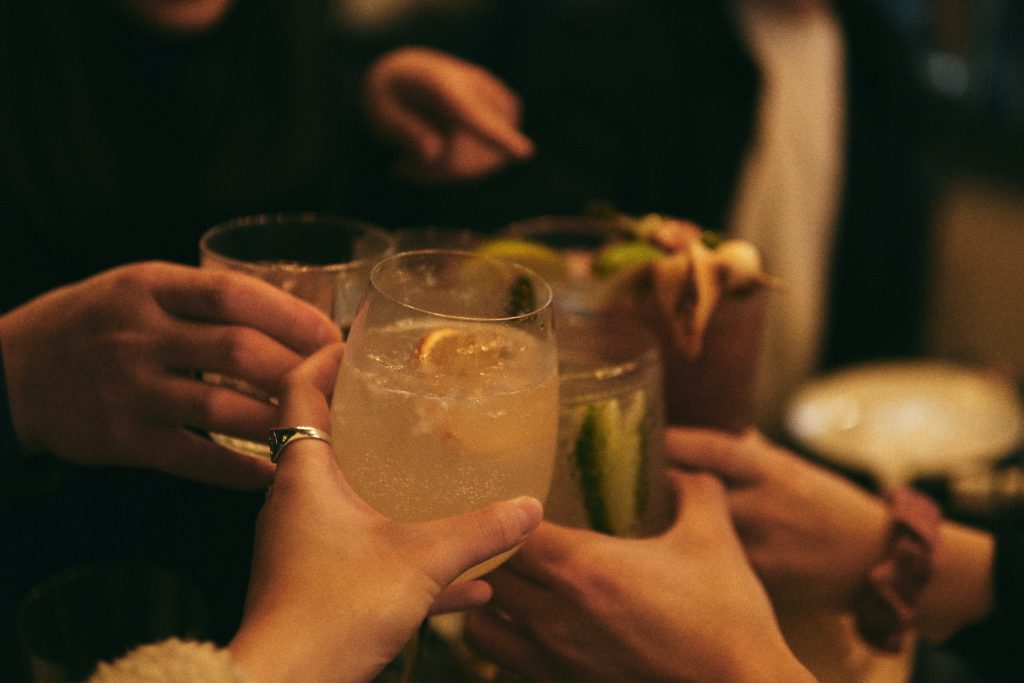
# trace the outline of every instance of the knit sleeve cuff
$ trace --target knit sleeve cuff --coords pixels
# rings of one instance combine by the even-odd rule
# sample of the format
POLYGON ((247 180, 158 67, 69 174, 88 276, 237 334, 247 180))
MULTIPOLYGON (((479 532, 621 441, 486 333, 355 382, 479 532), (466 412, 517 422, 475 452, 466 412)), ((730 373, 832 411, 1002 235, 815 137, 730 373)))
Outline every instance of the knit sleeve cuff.
POLYGON ((232 660, 228 651, 209 642, 189 641, 173 638, 158 643, 140 646, 114 662, 100 664, 95 673, 88 679, 88 683, 165 683, 181 681, 204 681, 212 683, 249 683, 249 680, 241 668, 232 660))

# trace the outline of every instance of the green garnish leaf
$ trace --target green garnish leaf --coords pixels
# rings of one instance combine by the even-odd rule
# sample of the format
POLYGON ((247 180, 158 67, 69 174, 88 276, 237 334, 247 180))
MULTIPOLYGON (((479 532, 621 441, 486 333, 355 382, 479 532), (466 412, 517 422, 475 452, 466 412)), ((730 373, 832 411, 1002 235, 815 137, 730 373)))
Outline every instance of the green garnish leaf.
POLYGON ((644 241, 616 242, 605 247, 596 255, 593 266, 593 273, 599 277, 608 277, 629 268, 659 259, 665 255, 663 251, 651 243, 644 241))
POLYGON ((701 242, 709 249, 715 249, 723 242, 724 238, 721 233, 713 230, 704 230, 701 234, 701 242))

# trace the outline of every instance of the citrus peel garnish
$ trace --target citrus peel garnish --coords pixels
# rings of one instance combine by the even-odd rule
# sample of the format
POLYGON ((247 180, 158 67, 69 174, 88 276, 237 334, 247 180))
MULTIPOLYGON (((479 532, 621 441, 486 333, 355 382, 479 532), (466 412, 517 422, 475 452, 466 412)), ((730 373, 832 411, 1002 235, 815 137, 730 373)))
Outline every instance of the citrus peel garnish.
POLYGON ((468 330, 450 327, 438 327, 425 334, 413 350, 413 357, 420 369, 430 372, 441 372, 457 375, 470 375, 482 373, 500 364, 505 357, 507 350, 507 345, 501 336, 481 330, 468 330))
POLYGON ((661 323, 669 332, 673 345, 687 358, 694 359, 700 354, 707 325, 720 302, 726 296, 743 295, 765 286, 779 284, 764 272, 760 253, 756 246, 744 240, 722 239, 720 235, 702 229, 694 222, 649 214, 635 220, 636 235, 662 251, 661 256, 645 261, 638 258, 631 267, 619 269, 606 302, 608 309, 645 307, 644 298, 652 296, 661 323))
POLYGON ((661 314, 669 324, 675 344, 688 358, 696 358, 701 351, 705 329, 723 293, 721 284, 718 280, 712 252, 699 241, 694 241, 684 250, 675 253, 653 264, 652 269, 654 292, 661 314))

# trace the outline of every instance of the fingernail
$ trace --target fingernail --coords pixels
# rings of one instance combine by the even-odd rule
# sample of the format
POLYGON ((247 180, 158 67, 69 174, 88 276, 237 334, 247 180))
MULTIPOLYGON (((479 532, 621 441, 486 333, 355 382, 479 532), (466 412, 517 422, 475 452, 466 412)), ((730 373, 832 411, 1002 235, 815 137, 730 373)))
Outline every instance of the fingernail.
POLYGON ((529 496, 523 496, 513 500, 517 512, 520 528, 520 532, 524 536, 532 531, 540 522, 543 516, 543 506, 537 499, 529 496))

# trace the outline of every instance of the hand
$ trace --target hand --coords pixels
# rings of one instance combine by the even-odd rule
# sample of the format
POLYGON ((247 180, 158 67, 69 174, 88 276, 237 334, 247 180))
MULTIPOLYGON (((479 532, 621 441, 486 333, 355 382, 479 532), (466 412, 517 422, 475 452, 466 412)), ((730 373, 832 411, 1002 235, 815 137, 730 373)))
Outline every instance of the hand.
MULTIPOLYGON (((230 645, 231 653, 255 681, 282 680, 368 680, 393 659, 429 612, 477 607, 491 597, 490 587, 480 579, 447 586, 467 569, 518 544, 539 522, 543 512, 538 502, 530 497, 496 504, 454 518, 415 524, 396 523, 375 512, 350 489, 330 446, 322 441, 300 440, 283 449, 269 497, 258 519, 252 574, 241 628, 230 645)), ((324 348, 290 374, 282 397, 282 424, 304 424, 327 430, 328 409, 325 397, 336 375, 341 345, 324 348)))
POLYGON ((212 386, 195 377, 202 370, 239 378, 277 396, 283 376, 314 350, 341 338, 338 329, 317 309, 266 283, 244 275, 155 262, 120 267, 39 297, 0 318, 0 334, 9 400, 16 431, 25 450, 44 450, 80 464, 147 467, 213 484, 245 488, 265 487, 274 469, 266 460, 234 453, 192 432, 189 428, 263 440, 276 421, 276 407, 222 387, 212 386))
POLYGON ((708 475, 670 473, 680 501, 674 526, 658 538, 624 539, 544 523, 510 562, 489 577, 495 592, 491 605, 471 613, 467 619, 466 642, 486 658, 527 679, 541 681, 576 680, 599 681, 650 680, 751 681, 799 681, 810 677, 786 646, 765 593, 746 560, 731 525, 721 484, 708 475))
POLYGON ((399 173, 411 180, 432 183, 480 178, 496 172, 514 162, 529 158, 534 152, 532 142, 519 131, 521 105, 517 95, 495 76, 482 68, 441 52, 419 47, 409 47, 396 50, 379 59, 370 69, 364 84, 364 102, 369 121, 379 136, 400 151, 399 173))
POLYGON ((848 609, 870 566, 883 554, 888 527, 888 512, 883 502, 841 476, 818 466, 771 442, 753 429, 739 436, 710 430, 670 428, 667 434, 667 458, 673 466, 710 472, 726 482, 732 518, 751 562, 779 609, 800 611, 808 609, 839 613, 848 609))

